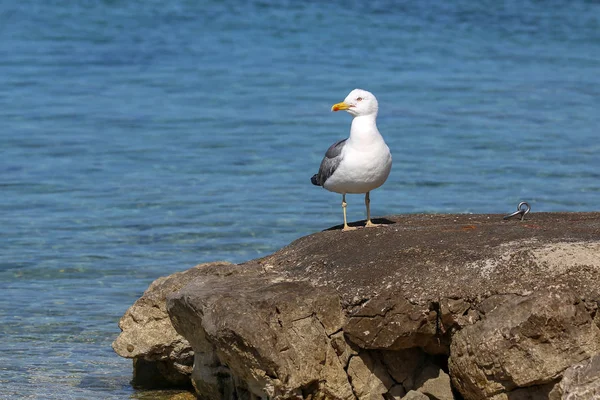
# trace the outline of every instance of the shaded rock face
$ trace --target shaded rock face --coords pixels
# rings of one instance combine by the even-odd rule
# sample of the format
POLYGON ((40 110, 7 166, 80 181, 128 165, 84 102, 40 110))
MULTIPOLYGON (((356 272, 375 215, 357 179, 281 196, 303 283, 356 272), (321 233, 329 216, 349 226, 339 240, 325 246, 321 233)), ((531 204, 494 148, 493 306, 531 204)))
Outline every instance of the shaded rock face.
POLYGON ((597 398, 598 359, 600 352, 600 213, 547 214, 539 213, 524 221, 503 221, 499 215, 420 215, 388 218, 395 223, 381 228, 343 232, 331 230, 304 237, 270 256, 238 265, 212 264, 156 281, 120 321, 123 332, 113 346, 120 355, 167 364, 165 375, 179 370, 178 378, 191 380, 201 399, 469 399, 542 399, 597 398), (193 371, 189 371, 193 352, 193 371), (171 327, 164 318, 168 313, 171 327))

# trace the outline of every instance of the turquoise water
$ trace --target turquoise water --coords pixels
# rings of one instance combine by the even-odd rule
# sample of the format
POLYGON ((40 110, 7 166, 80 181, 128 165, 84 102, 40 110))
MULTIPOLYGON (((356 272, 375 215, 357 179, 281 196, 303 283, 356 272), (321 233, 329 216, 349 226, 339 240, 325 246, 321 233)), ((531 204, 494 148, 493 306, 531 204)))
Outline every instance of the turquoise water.
MULTIPOLYGON (((341 223, 340 196, 309 184, 328 145, 348 135, 350 116, 328 110, 356 86, 372 91, 380 101, 379 127, 393 153, 394 167, 386 185, 371 194, 374 216, 423 212, 446 213, 509 213, 524 199, 537 211, 596 211, 600 209, 600 3, 592 1, 507 1, 403 2, 373 1, 285 2, 255 1, 246 4, 185 1, 27 1, 0 4, 0 191, 0 399, 120 399, 141 396, 130 385, 132 363, 113 354, 110 344, 118 334, 117 320, 155 278, 211 260, 240 262, 273 252, 297 238, 341 223)), ((363 197, 349 195, 349 220, 365 219, 363 197)))

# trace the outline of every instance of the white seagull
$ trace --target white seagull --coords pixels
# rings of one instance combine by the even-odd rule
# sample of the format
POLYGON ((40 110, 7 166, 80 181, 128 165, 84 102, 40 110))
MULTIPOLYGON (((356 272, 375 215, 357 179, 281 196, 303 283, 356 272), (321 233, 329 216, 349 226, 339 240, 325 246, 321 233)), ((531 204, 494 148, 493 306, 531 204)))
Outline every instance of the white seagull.
POLYGON ((321 186, 330 191, 343 194, 342 204, 344 223, 343 231, 357 229, 347 225, 346 210, 347 205, 345 198, 347 193, 356 194, 365 192, 365 201, 367 216, 366 227, 379 226, 371 222, 369 192, 381 186, 387 179, 391 170, 392 160, 390 151, 383 138, 377 129, 376 120, 378 109, 378 102, 374 95, 366 90, 355 89, 348 94, 345 100, 332 106, 332 111, 345 110, 354 117, 352 121, 349 138, 338 141, 329 147, 321 163, 318 173, 311 177, 311 181, 314 185, 321 186))

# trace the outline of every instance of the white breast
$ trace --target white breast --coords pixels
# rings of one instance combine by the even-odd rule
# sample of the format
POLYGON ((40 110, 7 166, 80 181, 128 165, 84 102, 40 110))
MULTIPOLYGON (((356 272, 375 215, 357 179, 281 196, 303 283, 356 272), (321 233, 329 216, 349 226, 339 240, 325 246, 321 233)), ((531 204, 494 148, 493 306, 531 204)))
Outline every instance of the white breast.
POLYGON ((379 135, 380 140, 375 140, 367 146, 358 146, 349 139, 342 152, 342 161, 331 177, 324 183, 324 188, 331 191, 339 193, 365 193, 381 186, 387 179, 391 170, 392 162, 391 154, 388 147, 379 135))

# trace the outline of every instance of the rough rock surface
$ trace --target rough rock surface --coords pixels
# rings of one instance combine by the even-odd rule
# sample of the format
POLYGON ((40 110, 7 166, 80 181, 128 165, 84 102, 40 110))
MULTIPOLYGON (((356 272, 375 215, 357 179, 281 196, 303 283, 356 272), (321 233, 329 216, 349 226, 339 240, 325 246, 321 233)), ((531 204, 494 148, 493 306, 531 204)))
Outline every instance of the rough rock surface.
POLYGON ((426 394, 429 398, 437 400, 453 400, 454 396, 452 392, 449 375, 444 372, 440 367, 431 364, 421 370, 417 379, 416 386, 421 393, 426 394))
POLYGON ((426 395, 422 393, 417 391, 412 390, 407 393, 405 397, 402 398, 402 400, 430 400, 430 398, 426 395))
POLYGON ((600 399, 600 353, 580 363, 571 366, 564 371, 562 379, 553 389, 550 393, 550 399, 553 400, 567 399, 586 400, 600 399))
POLYGON ((246 272, 226 277, 208 277, 194 281, 168 299, 167 304, 174 326, 184 337, 188 337, 195 352, 195 366, 204 365, 193 377, 197 391, 209 398, 229 398, 235 393, 243 392, 261 397, 293 397, 315 392, 332 397, 354 399, 347 375, 332 343, 333 334, 340 331, 346 319, 335 290, 324 287, 316 288, 305 282, 278 281, 274 276, 254 276, 246 272), (213 393, 210 397, 205 393, 213 393))
POLYGON ((137 386, 158 388, 158 387, 181 386, 189 385, 193 362, 193 351, 188 341, 175 331, 166 310, 166 295, 176 291, 193 279, 203 276, 224 273, 229 269, 238 267, 230 263, 220 262, 202 264, 188 270, 155 280, 145 292, 127 311, 121 319, 119 323, 122 333, 113 343, 112 347, 116 353, 123 357, 133 359, 134 367, 133 383, 137 386))
MULTIPOLYGON (((201 399, 291 398, 300 399, 394 399, 419 395, 432 399, 453 399, 456 392, 466 399, 529 399, 566 398, 577 391, 594 390, 594 361, 600 350, 598 303, 600 295, 600 213, 534 213, 524 221, 502 221, 501 215, 419 215, 388 217, 386 226, 347 232, 334 229, 303 237, 272 255, 235 266, 212 268, 192 277, 169 277, 180 284, 166 296, 166 310, 176 331, 188 341, 194 352, 194 366, 191 379, 201 399), (586 362, 592 372, 581 372, 586 362)), ((122 323, 123 335, 114 343, 120 355, 132 356, 127 347, 156 349, 134 354, 145 359, 174 360, 172 345, 160 346, 160 339, 152 346, 138 343, 130 330, 168 329, 134 323, 122 323)))
POLYGON ((584 305, 573 292, 567 290, 558 292, 544 290, 528 296, 511 298, 487 314, 485 319, 475 324, 465 327, 454 335, 451 346, 450 369, 456 387, 470 399, 486 398, 504 392, 509 392, 520 387, 528 387, 552 382, 567 368, 600 352, 600 329, 593 322, 584 305))
POLYGON ((381 359, 373 356, 366 351, 362 351, 357 355, 351 358, 348 363, 347 372, 355 394, 359 400, 383 399, 382 398, 395 383, 387 371, 381 359))

